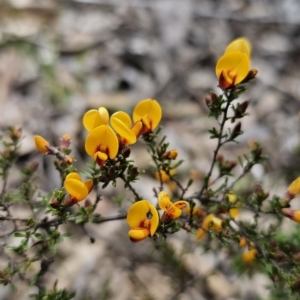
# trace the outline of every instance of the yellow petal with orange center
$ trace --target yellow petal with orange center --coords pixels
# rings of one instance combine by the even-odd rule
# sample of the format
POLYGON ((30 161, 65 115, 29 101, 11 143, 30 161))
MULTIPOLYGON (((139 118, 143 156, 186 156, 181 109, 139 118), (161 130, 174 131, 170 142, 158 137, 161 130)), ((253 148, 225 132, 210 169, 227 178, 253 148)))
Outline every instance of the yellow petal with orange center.
POLYGON ((45 154, 49 152, 49 151, 46 147, 46 146, 50 146, 50 143, 42 137, 38 135, 35 135, 34 137, 35 145, 38 151, 39 151, 45 154))
POLYGON ((96 152, 102 147, 106 149, 108 149, 107 153, 110 159, 112 159, 116 156, 118 152, 119 144, 117 137, 113 130, 107 125, 102 125, 92 130, 88 135, 85 142, 85 149, 88 154, 93 157, 96 152))
POLYGON ((135 242, 141 241, 142 240, 150 236, 150 231, 146 228, 135 228, 130 230, 129 230, 128 234, 131 240, 135 242))
POLYGON ((130 130, 131 122, 130 116, 123 112, 117 112, 111 116, 110 121, 111 125, 116 132, 124 139, 125 139, 126 143, 130 144, 134 144, 136 141, 136 135, 130 130), (127 118, 128 116, 129 120, 127 118))
POLYGON ((95 128, 102 125, 106 125, 108 124, 109 114, 106 108, 102 107, 101 106, 98 110, 94 109, 88 111, 84 114, 83 119, 83 124, 85 128, 87 131, 91 131, 95 128))
POLYGON ((250 60, 251 52, 251 45, 247 38, 238 38, 234 40, 226 47, 225 52, 225 53, 234 52, 239 52, 244 53, 250 60))
POLYGON ((144 118, 145 123, 146 121, 150 123, 149 125, 152 131, 156 128, 160 121, 162 116, 162 110, 159 104, 156 100, 152 99, 147 99, 140 101, 135 107, 133 113, 133 121, 136 122, 141 120, 144 118))
POLYGON ((127 215, 127 222, 130 228, 134 229, 140 227, 144 228, 145 225, 149 230, 151 236, 153 236, 157 229, 159 222, 159 215, 155 207, 147 200, 141 200, 139 201, 134 203, 129 209, 127 215))
POLYGON ((241 82, 247 75, 249 71, 250 67, 250 61, 246 55, 242 53, 238 52, 228 52, 230 53, 225 53, 218 61, 215 70, 217 77, 219 78, 221 74, 222 73, 225 79, 229 84, 233 84, 235 85, 241 82))
POLYGON ((69 178, 71 179, 66 179, 64 183, 64 186, 67 191, 72 197, 76 199, 77 202, 81 201, 86 198, 86 197, 88 194, 88 190, 84 183, 76 179, 75 179, 69 178))

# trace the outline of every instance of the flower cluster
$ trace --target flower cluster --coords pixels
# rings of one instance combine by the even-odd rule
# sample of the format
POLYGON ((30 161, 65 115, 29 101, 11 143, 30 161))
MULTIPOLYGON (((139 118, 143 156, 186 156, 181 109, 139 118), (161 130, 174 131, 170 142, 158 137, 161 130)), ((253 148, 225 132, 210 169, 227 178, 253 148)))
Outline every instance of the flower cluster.
POLYGON ((112 160, 124 146, 134 144, 139 136, 152 132, 158 125, 162 116, 162 111, 158 102, 153 99, 144 99, 135 106, 132 119, 130 117, 127 113, 121 111, 115 112, 109 119, 109 114, 106 108, 101 107, 97 110, 93 109, 86 112, 83 118, 83 124, 88 132, 85 143, 85 149, 88 155, 90 155, 96 161, 99 166, 103 166, 108 159, 112 160), (110 122, 111 127, 107 124, 110 122))

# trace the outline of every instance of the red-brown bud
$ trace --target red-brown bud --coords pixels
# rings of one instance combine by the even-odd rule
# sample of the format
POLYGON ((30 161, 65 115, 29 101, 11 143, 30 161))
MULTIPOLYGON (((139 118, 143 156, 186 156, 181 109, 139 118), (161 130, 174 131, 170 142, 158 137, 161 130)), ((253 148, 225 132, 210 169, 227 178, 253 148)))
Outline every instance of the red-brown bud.
POLYGON ((56 209, 60 207, 60 201, 59 203, 58 199, 54 198, 51 198, 50 203, 49 203, 51 207, 56 209))
POLYGON ((250 100, 247 100, 243 102, 238 104, 236 108, 235 109, 235 118, 239 118, 243 117, 244 113, 245 113, 248 106, 250 102, 250 100))
POLYGON ((231 133, 231 135, 229 139, 232 140, 233 140, 238 136, 241 134, 241 122, 238 122, 233 129, 231 133))

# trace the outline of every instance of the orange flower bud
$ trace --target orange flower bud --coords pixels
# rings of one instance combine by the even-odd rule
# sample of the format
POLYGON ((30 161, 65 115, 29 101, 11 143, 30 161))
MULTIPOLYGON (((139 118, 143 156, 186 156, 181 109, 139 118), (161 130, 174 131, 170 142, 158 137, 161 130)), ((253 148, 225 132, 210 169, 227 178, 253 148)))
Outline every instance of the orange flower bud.
POLYGON ((258 70, 256 69, 250 69, 246 77, 242 82, 243 83, 245 83, 255 78, 258 72, 258 70))
POLYGON ((169 151, 168 151, 164 154, 164 158, 171 159, 171 160, 175 160, 178 154, 177 150, 173 149, 169 151))
POLYGON ((300 177, 299 177, 293 181, 289 186, 288 189, 288 193, 293 197, 294 197, 299 194, 300 194, 300 177))
POLYGON ((47 147, 48 146, 49 148, 50 144, 50 143, 42 137, 38 135, 35 135, 34 137, 35 143, 37 150, 45 154, 49 153, 49 151, 47 147))
POLYGON ((252 263, 255 259, 256 261, 257 254, 257 250, 254 248, 253 248, 249 250, 243 254, 242 258, 245 263, 252 263))
POLYGON ((245 237, 241 237, 239 242, 239 246, 242 248, 246 246, 247 244, 247 239, 245 237))
POLYGON ((281 213, 285 216, 298 223, 300 223, 300 211, 298 210, 293 210, 289 208, 283 208, 281 211, 281 213))

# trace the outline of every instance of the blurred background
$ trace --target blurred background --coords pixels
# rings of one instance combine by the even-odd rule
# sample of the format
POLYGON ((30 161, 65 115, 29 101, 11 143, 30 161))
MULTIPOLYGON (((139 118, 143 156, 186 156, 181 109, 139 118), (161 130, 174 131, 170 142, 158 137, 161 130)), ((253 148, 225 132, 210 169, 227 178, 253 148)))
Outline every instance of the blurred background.
MULTIPOLYGON (((179 159, 186 160, 180 169, 187 179, 191 172, 196 180, 190 191, 198 190, 202 181, 196 178, 208 170, 216 142, 209 139, 208 129, 216 124, 210 117, 203 97, 211 90, 218 92, 214 70, 217 59, 221 56, 227 44, 236 37, 246 36, 252 44, 252 67, 259 70, 257 79, 247 85, 249 91, 242 96, 243 100, 250 99, 249 116, 243 119, 242 126, 244 132, 238 145, 229 146, 222 152, 226 158, 231 159, 249 150, 248 141, 255 140, 260 141, 269 159, 268 164, 256 166, 250 175, 252 181, 259 182, 274 192, 284 193, 287 183, 299 175, 300 151, 299 113, 300 105, 300 4, 298 0, 130 0, 0 0, 0 130, 11 126, 22 127, 24 137, 19 153, 19 164, 23 165, 40 160, 39 187, 45 193, 60 185, 59 177, 52 164, 52 160, 36 153, 32 136, 38 133, 56 145, 61 135, 69 133, 78 169, 82 168, 88 160, 84 151, 85 132, 81 122, 83 114, 89 109, 104 106, 111 112, 121 109, 130 113, 137 102, 145 98, 156 98, 163 108, 163 134, 167 135, 172 148, 179 149, 179 159)), ((268 299, 268 287, 270 283, 266 276, 254 274, 250 280, 246 275, 237 274, 228 260, 226 251, 204 251, 203 244, 195 242, 194 236, 183 232, 173 235, 167 244, 160 245, 158 252, 150 240, 132 244, 127 237, 127 226, 123 220, 86 226, 85 231, 68 225, 63 230, 72 232, 72 237, 61 242, 58 256, 44 280, 50 289, 57 279, 59 288, 68 288, 77 291, 76 299, 154 299, 211 300, 268 299), (93 245, 89 240, 89 234, 97 240, 93 245)), ((134 187, 147 199, 154 199, 152 188, 157 186, 146 150, 142 142, 134 146, 133 156, 139 167, 149 172, 134 187)), ((106 216, 115 215, 127 205, 118 206, 117 197, 125 192, 120 184, 116 189, 111 187, 103 191, 104 196, 98 207, 98 212, 106 216)), ((36 291, 35 287, 28 288, 20 282, 19 291, 12 293, 9 287, 0 286, 0 299, 27 299, 29 293, 36 291)), ((10 179, 10 186, 16 186, 20 179, 16 171, 10 179)), ((19 216, 26 215, 26 211, 21 211, 19 216)))

